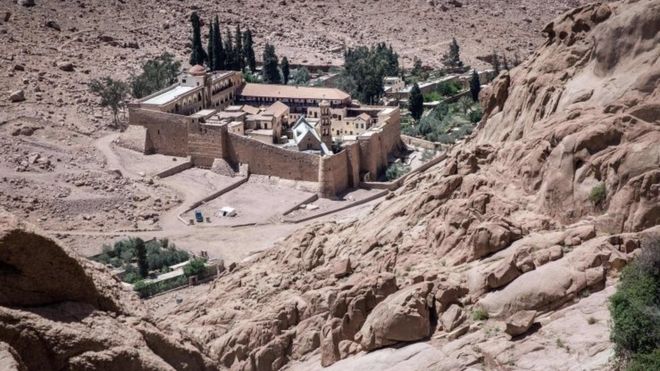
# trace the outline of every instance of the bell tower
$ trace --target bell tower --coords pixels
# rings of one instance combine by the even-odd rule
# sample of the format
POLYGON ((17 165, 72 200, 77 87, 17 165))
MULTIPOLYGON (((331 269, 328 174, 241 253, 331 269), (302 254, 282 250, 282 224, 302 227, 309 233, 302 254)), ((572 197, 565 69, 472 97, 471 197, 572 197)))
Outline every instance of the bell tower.
POLYGON ((332 137, 331 130, 330 107, 330 103, 326 100, 322 100, 319 105, 320 111, 320 120, 319 124, 321 137, 322 142, 327 146, 329 150, 332 150, 332 137))

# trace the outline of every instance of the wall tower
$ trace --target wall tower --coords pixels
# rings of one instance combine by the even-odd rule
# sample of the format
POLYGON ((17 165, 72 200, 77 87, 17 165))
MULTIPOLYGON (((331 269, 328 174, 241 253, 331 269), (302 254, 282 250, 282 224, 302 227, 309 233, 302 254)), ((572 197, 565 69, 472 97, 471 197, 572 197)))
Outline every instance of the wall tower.
POLYGON ((329 150, 332 150, 332 137, 331 128, 330 107, 330 103, 326 100, 324 100, 319 103, 320 113, 320 120, 319 124, 321 137, 322 142, 327 146, 329 150))

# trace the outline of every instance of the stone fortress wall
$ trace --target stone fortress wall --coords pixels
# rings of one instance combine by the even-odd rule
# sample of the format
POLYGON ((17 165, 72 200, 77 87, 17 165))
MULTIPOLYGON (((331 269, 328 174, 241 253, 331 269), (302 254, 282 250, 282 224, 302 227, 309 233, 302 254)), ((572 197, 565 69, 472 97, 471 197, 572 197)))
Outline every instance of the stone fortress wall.
POLYGON ((212 124, 197 122, 194 118, 140 109, 131 109, 131 124, 140 125, 146 127, 145 153, 158 153, 177 156, 190 156, 194 166, 210 169, 215 159, 223 159, 236 168, 241 164, 248 164, 251 173, 299 181, 318 182, 321 196, 332 197, 350 188, 357 187, 361 180, 372 180, 386 168, 388 154, 396 151, 399 144, 398 135, 400 123, 398 117, 391 118, 382 123, 379 130, 370 135, 358 138, 358 141, 344 146, 340 152, 329 156, 323 156, 290 150, 267 144, 251 138, 230 133, 226 124, 212 124))
POLYGON ((322 156, 315 154, 290 150, 230 132, 227 123, 206 123, 202 117, 194 115, 188 116, 160 110, 139 103, 129 104, 129 121, 131 125, 139 125, 146 128, 145 154, 157 153, 176 156, 189 156, 194 167, 210 168, 215 159, 223 159, 237 169, 242 164, 247 164, 250 173, 271 176, 298 181, 319 183, 319 194, 323 197, 333 197, 350 188, 358 187, 361 181, 377 179, 378 175, 384 172, 388 164, 388 156, 398 150, 402 143, 400 139, 400 109, 391 107, 385 108, 378 116, 377 121, 369 131, 358 136, 355 141, 346 142, 337 154, 322 156))

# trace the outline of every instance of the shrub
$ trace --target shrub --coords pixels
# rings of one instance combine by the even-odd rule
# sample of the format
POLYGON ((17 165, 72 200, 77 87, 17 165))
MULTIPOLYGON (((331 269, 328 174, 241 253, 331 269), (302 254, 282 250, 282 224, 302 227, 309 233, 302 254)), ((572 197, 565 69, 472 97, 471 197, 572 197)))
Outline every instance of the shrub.
POLYGON ((593 204, 597 206, 600 205, 605 201, 606 197, 606 188, 604 183, 599 183, 591 189, 591 191, 589 195, 589 199, 593 204))
POLYGON ((431 91, 433 92, 428 93, 423 96, 424 98, 424 102, 428 102, 439 101, 443 99, 441 95, 436 91, 431 91))
POLYGON ((127 283, 134 283, 140 280, 141 278, 138 273, 130 272, 129 273, 125 273, 123 278, 122 280, 127 283))
POLYGON ((310 79, 310 75, 309 71, 306 67, 302 67, 295 70, 292 75, 292 79, 294 84, 297 85, 307 85, 310 79))
POLYGON ((133 289, 137 292, 139 297, 144 298, 152 296, 162 292, 168 291, 180 287, 188 285, 188 278, 184 275, 169 280, 152 283, 146 282, 142 280, 138 281, 133 285, 133 289))
POLYGON ((165 52, 159 56, 146 62, 142 67, 142 71, 139 75, 131 77, 131 87, 132 95, 136 98, 142 98, 165 88, 175 83, 181 67, 181 63, 175 60, 172 54, 165 52))
POLYGON ((641 371, 656 370, 660 370, 660 348, 659 348, 649 354, 642 354, 634 356, 628 366, 626 371, 641 371))
POLYGON ((458 82, 452 81, 447 81, 439 84, 436 90, 438 92, 443 96, 452 96, 456 94, 461 91, 461 86, 458 82))
POLYGON ((469 112, 468 117, 469 121, 473 123, 477 123, 481 121, 483 114, 482 110, 480 106, 477 107, 477 108, 469 112))
POLYGON ((437 152, 435 150, 425 149, 422 154, 421 159, 423 161, 429 161, 429 160, 434 158, 437 152))
POLYGON ((196 258, 196 259, 191 260, 189 264, 188 264, 183 267, 184 275, 187 277, 198 275, 200 275, 204 273, 206 269, 205 260, 201 259, 196 258))
POLYGON ((397 179, 402 176, 410 172, 410 167, 406 165, 399 163, 394 163, 390 166, 389 166, 387 170, 386 169, 385 177, 387 181, 391 181, 397 179))
POLYGON ((488 313, 485 309, 481 308, 477 308, 472 312, 472 316, 473 320, 478 321, 487 320, 489 317, 488 313))
POLYGON ((651 364, 658 361, 658 348, 660 348, 660 301, 660 241, 655 241, 644 247, 640 256, 623 270, 616 292, 610 299, 610 311, 612 318, 612 325, 610 337, 615 344, 615 352, 620 362, 640 365, 651 364))

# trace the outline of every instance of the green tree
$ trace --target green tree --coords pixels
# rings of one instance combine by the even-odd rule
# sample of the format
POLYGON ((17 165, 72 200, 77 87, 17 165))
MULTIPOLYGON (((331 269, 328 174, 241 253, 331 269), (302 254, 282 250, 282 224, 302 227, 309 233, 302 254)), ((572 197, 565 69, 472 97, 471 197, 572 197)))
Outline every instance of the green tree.
POLYGON ((508 71, 510 68, 509 69, 509 64, 505 53, 503 56, 503 69, 508 71))
POLYGON ((165 88, 175 83, 180 72, 181 67, 181 63, 175 60, 172 54, 165 52, 159 56, 146 62, 142 66, 142 71, 139 75, 131 77, 131 89, 132 95, 136 98, 142 98, 165 88))
POLYGON ((192 51, 190 59, 190 64, 194 66, 195 65, 202 65, 207 61, 208 57, 202 45, 201 34, 200 28, 201 24, 200 19, 196 12, 193 12, 191 16, 191 22, 193 31, 192 42, 192 51))
POLYGON ((265 44, 263 55, 263 78, 264 82, 268 83, 277 84, 281 83, 281 79, 280 72, 278 66, 278 58, 276 54, 274 46, 268 43, 265 44))
POLYGON ((289 81, 290 71, 290 66, 287 57, 283 57, 281 61, 281 67, 283 79, 284 84, 287 85, 289 81))
POLYGON ((208 39, 207 50, 207 58, 208 56, 207 63, 209 69, 213 70, 213 68, 215 64, 214 59, 214 55, 215 55, 213 51, 214 46, 213 37, 213 24, 209 23, 208 27, 209 27, 208 39))
POLYGON ((463 63, 460 58, 460 48, 455 38, 452 38, 452 42, 450 44, 448 53, 443 56, 443 63, 446 67, 454 69, 463 67, 463 63))
POLYGON ((149 268, 147 260, 147 253, 145 243, 141 238, 135 238, 135 248, 138 266, 138 270, 140 277, 144 278, 148 276, 149 272, 149 268))
POLYGON ((423 81, 427 79, 428 79, 428 74, 423 68, 422 60, 416 57, 414 58, 413 69, 411 70, 411 74, 415 79, 417 81, 423 81))
POLYGON ((386 76, 395 76, 399 73, 398 55, 393 50, 391 46, 387 46, 384 42, 368 48, 363 45, 354 49, 349 49, 344 52, 344 70, 338 82, 338 86, 342 89, 350 93, 355 98, 365 103, 376 103, 383 93, 383 78, 386 76))
POLYGON ((409 102, 409 110, 413 118, 418 121, 421 117, 423 112, 423 107, 424 99, 418 84, 416 82, 412 88, 410 93, 409 102))
POLYGON ((226 69, 229 70, 236 70, 235 63, 235 59, 233 43, 231 32, 230 33, 228 29, 227 34, 225 41, 225 46, 224 48, 226 57, 225 62, 226 60, 226 69))
POLYGON ((236 28, 235 42, 234 55, 235 60, 234 64, 237 70, 243 70, 245 67, 245 62, 243 44, 243 35, 241 30, 240 23, 236 28))
POLYGON ((216 16, 213 23, 213 65, 212 70, 218 71, 219 70, 224 70, 226 67, 226 56, 222 41, 219 22, 218 17, 216 16))
POLYGON ((118 124, 118 111, 125 106, 124 100, 129 91, 128 86, 125 82, 118 80, 114 80, 109 77, 106 77, 100 80, 94 79, 89 84, 89 88, 91 92, 102 98, 100 103, 102 107, 109 107, 113 113, 113 118, 114 126, 118 124))
POLYGON ((246 60, 246 64, 252 72, 256 71, 256 61, 253 43, 252 34, 251 30, 249 29, 243 34, 244 38, 243 45, 244 51, 244 55, 246 60))
POLYGON ((198 275, 204 273, 206 269, 205 262, 203 259, 196 258, 192 260, 191 260, 189 264, 188 264, 183 267, 184 275, 187 277, 198 275))
POLYGON ((492 56, 492 63, 495 74, 495 76, 498 76, 501 70, 500 61, 499 62, 499 57, 496 51, 493 51, 492 56))
POLYGON ((481 90, 481 84, 480 80, 479 75, 476 69, 474 69, 471 77, 470 84, 470 93, 473 101, 477 102, 479 99, 479 94, 481 90))
POLYGON ((309 82, 310 78, 310 74, 308 69, 305 67, 301 67, 296 69, 292 76, 294 85, 305 85, 309 82))

